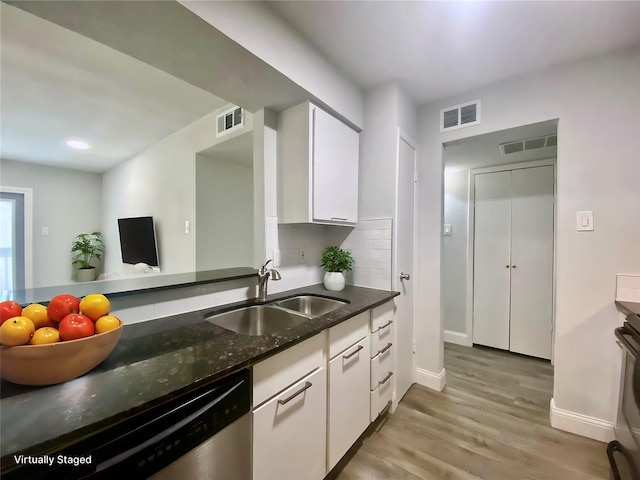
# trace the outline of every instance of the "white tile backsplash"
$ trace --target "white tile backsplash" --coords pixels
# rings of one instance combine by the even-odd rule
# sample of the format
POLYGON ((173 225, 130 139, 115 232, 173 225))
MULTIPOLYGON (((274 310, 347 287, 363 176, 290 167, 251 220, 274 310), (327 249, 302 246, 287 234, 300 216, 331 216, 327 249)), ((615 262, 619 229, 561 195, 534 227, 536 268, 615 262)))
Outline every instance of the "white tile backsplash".
POLYGON ((390 290, 392 286, 392 218, 382 219, 359 220, 357 226, 340 247, 350 251, 355 261, 354 271, 346 277, 348 282, 358 286, 390 290))

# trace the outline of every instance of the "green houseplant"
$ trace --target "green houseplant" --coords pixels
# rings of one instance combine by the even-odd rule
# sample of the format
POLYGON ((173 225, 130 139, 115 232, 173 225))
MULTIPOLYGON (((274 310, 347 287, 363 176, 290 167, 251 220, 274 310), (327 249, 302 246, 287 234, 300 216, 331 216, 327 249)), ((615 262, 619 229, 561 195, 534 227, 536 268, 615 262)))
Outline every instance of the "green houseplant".
POLYGON ((336 246, 328 246, 323 252, 321 259, 321 267, 325 270, 324 283, 326 289, 333 291, 339 291, 344 289, 345 285, 345 278, 343 272, 352 270, 354 263, 353 257, 349 251, 341 249, 336 246))
POLYGON ((79 281, 90 281, 96 279, 96 271, 95 266, 90 263, 95 259, 100 261, 104 252, 104 246, 101 232, 93 232, 89 234, 83 233, 78 235, 72 244, 71 251, 74 254, 72 262, 72 266, 77 266, 77 276, 79 281))

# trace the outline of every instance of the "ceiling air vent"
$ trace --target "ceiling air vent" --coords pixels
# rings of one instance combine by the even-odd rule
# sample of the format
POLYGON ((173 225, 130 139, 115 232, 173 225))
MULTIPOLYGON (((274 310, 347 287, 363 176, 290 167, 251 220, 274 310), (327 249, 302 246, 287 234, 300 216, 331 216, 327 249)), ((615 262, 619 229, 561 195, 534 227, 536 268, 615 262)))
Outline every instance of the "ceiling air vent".
POLYGON ((525 140, 524 145, 524 149, 526 150, 530 150, 537 149, 545 147, 546 138, 544 137, 540 137, 542 138, 537 138, 525 140))
POLYGON ((507 155, 519 152, 533 150, 548 147, 555 147, 557 144, 557 135, 549 135, 551 136, 538 137, 510 142, 500 144, 499 148, 502 155, 507 155))
POLYGON ((244 127, 244 110, 240 107, 235 106, 220 114, 216 118, 217 122, 216 137, 227 134, 232 131, 244 127))
POLYGON ((451 130, 479 124, 480 122, 480 100, 475 100, 475 101, 457 105, 445 108, 440 111, 440 131, 451 130))

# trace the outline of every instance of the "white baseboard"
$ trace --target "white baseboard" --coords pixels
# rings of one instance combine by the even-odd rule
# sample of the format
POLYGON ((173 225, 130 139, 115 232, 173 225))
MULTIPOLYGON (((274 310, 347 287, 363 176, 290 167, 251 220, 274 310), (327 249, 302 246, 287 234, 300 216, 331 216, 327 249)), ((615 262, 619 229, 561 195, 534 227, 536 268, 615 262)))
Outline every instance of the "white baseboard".
POLYGON ((609 442, 615 439, 613 424, 603 420, 587 416, 570 411, 556 408, 553 397, 550 402, 550 419, 552 427, 572 433, 604 442, 609 442))
POLYGON ((439 391, 442 391, 446 383, 446 373, 444 367, 439 374, 423 369, 417 367, 417 383, 428 388, 439 391))
POLYGON ((465 333, 458 332, 446 330, 444 330, 444 341, 448 343, 456 344, 466 346, 472 346, 472 342, 469 342, 468 335, 465 333))

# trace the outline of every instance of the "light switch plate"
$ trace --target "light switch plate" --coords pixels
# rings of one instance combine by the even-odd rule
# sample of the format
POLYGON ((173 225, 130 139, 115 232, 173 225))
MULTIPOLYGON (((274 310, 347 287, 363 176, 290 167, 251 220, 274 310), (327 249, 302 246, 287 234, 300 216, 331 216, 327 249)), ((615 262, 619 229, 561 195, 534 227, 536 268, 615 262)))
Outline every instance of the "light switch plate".
POLYGON ((593 211, 578 211, 576 216, 577 226, 577 231, 594 231, 594 224, 593 211))
POLYGON ((446 236, 450 236, 452 233, 452 225, 450 224, 444 224, 444 235, 446 236))

